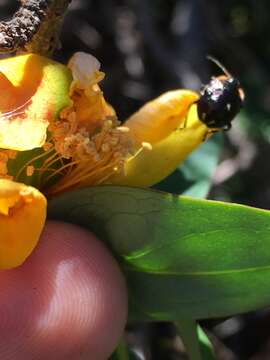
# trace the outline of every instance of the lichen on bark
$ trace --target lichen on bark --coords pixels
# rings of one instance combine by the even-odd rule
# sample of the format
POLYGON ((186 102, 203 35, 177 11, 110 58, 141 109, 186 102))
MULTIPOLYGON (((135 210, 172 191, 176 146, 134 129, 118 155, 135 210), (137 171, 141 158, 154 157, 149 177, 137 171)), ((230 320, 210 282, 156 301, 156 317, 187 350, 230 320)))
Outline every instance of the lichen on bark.
POLYGON ((10 20, 0 22, 0 52, 5 53, 13 53, 32 52, 44 55, 50 55, 58 45, 58 36, 61 24, 67 8, 71 0, 21 0, 21 5, 19 9, 10 20))

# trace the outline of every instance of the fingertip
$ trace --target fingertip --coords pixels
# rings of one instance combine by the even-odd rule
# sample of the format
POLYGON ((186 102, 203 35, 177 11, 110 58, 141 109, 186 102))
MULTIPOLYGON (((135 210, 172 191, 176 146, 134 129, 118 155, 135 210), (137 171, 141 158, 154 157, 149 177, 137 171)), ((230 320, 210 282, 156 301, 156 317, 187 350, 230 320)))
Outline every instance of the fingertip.
POLYGON ((0 273, 0 317, 6 320, 0 324, 0 358, 4 360, 12 358, 21 359, 46 359, 50 357, 58 359, 88 359, 103 360, 107 359, 119 340, 125 325, 127 314, 127 294, 124 279, 116 262, 103 244, 87 231, 74 225, 51 221, 46 226, 40 241, 39 245, 27 261, 20 268, 0 273))

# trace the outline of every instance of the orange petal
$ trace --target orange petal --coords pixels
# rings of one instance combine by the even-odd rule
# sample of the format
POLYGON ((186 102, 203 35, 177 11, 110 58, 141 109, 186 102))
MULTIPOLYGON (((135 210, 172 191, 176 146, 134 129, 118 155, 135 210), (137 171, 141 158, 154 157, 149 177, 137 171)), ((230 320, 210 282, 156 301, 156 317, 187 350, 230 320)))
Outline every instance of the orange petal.
POLYGON ((26 258, 31 254, 38 241, 45 222, 46 214, 46 198, 36 189, 23 184, 4 179, 0 179, 0 269, 8 269, 18 266, 23 263, 26 258))
POLYGON ((70 103, 69 96, 69 87, 71 83, 71 74, 68 68, 47 58, 32 54, 28 54, 0 60, 0 87, 2 99, 0 101, 0 148, 23 151, 43 146, 46 140, 47 130, 49 123, 58 113, 61 109, 70 103))

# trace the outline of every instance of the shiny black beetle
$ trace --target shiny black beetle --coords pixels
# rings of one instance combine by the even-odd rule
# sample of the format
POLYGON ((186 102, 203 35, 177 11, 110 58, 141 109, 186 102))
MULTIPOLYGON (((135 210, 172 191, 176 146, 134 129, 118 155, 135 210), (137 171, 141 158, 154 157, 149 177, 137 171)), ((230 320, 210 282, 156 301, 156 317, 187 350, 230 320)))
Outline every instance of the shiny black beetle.
POLYGON ((212 130, 217 129, 229 130, 231 127, 231 122, 240 110, 243 105, 244 99, 244 93, 238 80, 234 77, 215 59, 211 57, 207 57, 222 69, 225 75, 214 77, 211 80, 201 91, 201 95, 197 103, 197 108, 199 119, 212 130))

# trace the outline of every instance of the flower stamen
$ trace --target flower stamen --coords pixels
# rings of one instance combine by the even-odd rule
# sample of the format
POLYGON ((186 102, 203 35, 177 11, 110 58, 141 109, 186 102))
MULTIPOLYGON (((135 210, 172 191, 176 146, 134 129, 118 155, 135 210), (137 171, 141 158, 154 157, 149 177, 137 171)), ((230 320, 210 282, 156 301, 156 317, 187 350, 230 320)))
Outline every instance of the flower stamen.
POLYGON ((124 162, 130 154, 132 149, 132 142, 129 135, 129 130, 126 126, 121 126, 117 119, 113 109, 107 104, 97 83, 103 78, 103 74, 99 72, 98 68, 99 64, 94 62, 92 58, 78 58, 71 61, 72 71, 75 79, 71 86, 71 95, 72 104, 60 112, 59 121, 51 123, 49 127, 49 131, 52 137, 52 142, 56 152, 63 163, 55 172, 46 177, 46 182, 50 180, 54 176, 60 173, 65 173, 58 181, 47 190, 47 195, 50 196, 62 191, 74 188, 97 185, 109 178, 116 173, 124 171, 124 162), (89 62, 88 68, 92 66, 92 73, 86 74, 81 69, 84 60, 89 62))
POLYGON ((53 149, 50 149, 32 158, 23 165, 18 171, 15 176, 15 181, 19 179, 19 178, 22 174, 27 168, 27 167, 32 166, 34 167, 34 171, 35 171, 35 167, 32 164, 38 160, 42 159, 44 157, 48 156, 49 153, 53 152, 53 149))

